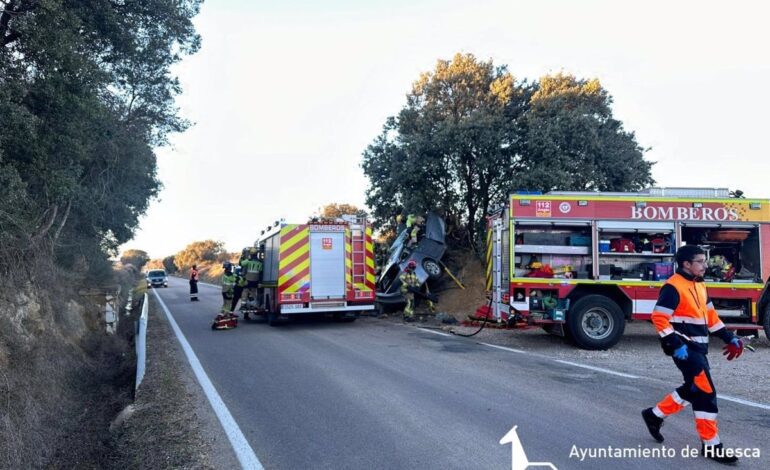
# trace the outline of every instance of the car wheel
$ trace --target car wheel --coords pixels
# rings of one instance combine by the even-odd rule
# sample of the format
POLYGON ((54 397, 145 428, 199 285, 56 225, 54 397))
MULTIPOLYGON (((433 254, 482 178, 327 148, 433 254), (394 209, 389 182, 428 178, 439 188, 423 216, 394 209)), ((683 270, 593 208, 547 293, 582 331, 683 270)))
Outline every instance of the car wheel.
POLYGON ((612 299, 602 295, 588 295, 579 299, 567 313, 567 324, 571 339, 580 347, 589 350, 606 350, 618 343, 625 329, 625 321, 622 310, 612 299))
POLYGON ((429 277, 429 279, 434 281, 440 278, 443 272, 440 265, 435 261, 429 258, 422 261, 422 266, 424 270, 425 270, 429 277))

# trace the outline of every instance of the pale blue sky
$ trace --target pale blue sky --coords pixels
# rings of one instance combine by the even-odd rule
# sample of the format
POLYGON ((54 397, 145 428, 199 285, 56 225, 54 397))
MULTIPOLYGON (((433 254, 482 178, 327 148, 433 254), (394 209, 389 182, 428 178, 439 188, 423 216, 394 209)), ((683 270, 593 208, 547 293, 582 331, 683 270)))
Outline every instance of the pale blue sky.
POLYGON ((327 203, 342 202, 363 206, 366 181, 360 169, 361 152, 378 135, 386 118, 399 112, 413 81, 437 61, 465 51, 507 66, 516 78, 533 80, 545 74, 563 71, 584 78, 597 77, 614 98, 614 113, 649 151, 646 158, 657 162, 652 173, 661 186, 699 186, 740 188, 753 197, 770 197, 770 159, 766 139, 770 99, 769 8, 764 2, 544 0, 532 1, 295 1, 207 0, 195 22, 203 40, 202 50, 176 67, 185 92, 178 100, 183 116, 197 124, 185 133, 171 137, 174 146, 158 150, 159 175, 165 186, 159 201, 153 202, 136 235, 124 248, 145 249, 153 258, 174 254, 193 240, 218 239, 232 252, 252 243, 261 229, 278 218, 300 222, 327 203))

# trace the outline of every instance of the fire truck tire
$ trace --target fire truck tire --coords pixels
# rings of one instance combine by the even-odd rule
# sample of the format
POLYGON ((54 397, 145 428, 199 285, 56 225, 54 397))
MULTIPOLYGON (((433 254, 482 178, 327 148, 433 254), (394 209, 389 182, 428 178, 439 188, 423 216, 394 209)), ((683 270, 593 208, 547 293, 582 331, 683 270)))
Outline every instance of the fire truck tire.
POLYGON ((274 327, 278 325, 278 316, 275 312, 271 311, 267 313, 267 322, 269 326, 274 327))
POLYGON ((763 326, 766 337, 770 340, 770 304, 768 304, 765 309, 765 310, 763 318, 763 326))
POLYGON ((441 278, 443 272, 440 265, 434 259, 427 258, 422 261, 422 266, 428 275, 430 280, 435 281, 441 278))
POLYGON ((589 350, 606 350, 615 345, 621 338, 625 328, 625 320, 621 308, 611 299, 602 295, 587 295, 577 300, 567 315, 567 328, 571 339, 581 348, 589 350))

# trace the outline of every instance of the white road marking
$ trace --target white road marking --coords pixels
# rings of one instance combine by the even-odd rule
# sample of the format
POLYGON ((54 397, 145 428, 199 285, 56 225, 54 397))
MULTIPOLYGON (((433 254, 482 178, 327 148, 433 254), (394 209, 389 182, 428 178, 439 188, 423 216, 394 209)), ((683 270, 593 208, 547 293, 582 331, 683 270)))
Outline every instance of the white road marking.
POLYGON ((243 469, 252 470, 260 470, 264 468, 251 447, 209 378, 203 368, 189 343, 157 291, 153 290, 156 298, 159 302, 181 345, 198 381, 207 397, 224 430, 243 469))
POLYGON ((422 331, 443 336, 453 336, 450 334, 433 330, 420 327, 417 327, 422 331))
POLYGON ((741 404, 748 406, 762 409, 766 410, 770 410, 770 405, 763 404, 750 401, 739 398, 718 394, 718 400, 723 400, 741 404))
POLYGON ((477 344, 479 344, 487 346, 492 348, 499 349, 511 352, 522 354, 528 354, 526 351, 502 346, 495 345, 481 342, 477 344))
POLYGON ((619 372, 611 370, 582 364, 556 359, 553 361, 560 363, 577 367, 605 373, 622 377, 635 379, 639 379, 641 377, 633 375, 619 372))

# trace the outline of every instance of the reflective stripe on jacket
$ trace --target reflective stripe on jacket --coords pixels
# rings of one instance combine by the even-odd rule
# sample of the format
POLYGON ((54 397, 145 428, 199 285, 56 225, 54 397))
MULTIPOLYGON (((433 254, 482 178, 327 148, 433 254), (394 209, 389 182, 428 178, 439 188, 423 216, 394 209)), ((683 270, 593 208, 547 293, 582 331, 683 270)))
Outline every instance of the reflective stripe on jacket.
POLYGON ((222 278, 222 292, 232 292, 236 283, 237 276, 233 273, 229 274, 225 273, 222 278))
POLYGON ((668 280, 661 290, 652 314, 651 319, 660 336, 664 350, 669 354, 683 344, 687 344, 691 348, 704 354, 708 353, 709 334, 721 337, 727 344, 733 337, 719 318, 713 304, 708 296, 706 287, 704 282, 680 270, 668 280))
POLYGON ((408 293, 408 287, 419 287, 420 284, 417 275, 413 273, 408 273, 406 272, 400 275, 401 285, 400 289, 402 294, 408 293))

